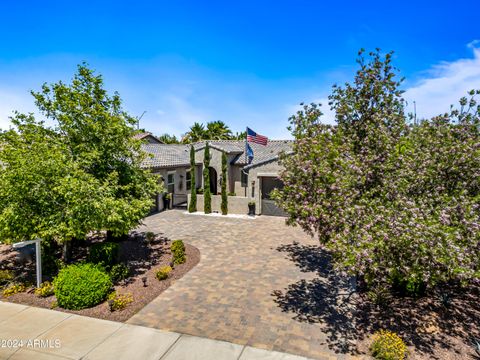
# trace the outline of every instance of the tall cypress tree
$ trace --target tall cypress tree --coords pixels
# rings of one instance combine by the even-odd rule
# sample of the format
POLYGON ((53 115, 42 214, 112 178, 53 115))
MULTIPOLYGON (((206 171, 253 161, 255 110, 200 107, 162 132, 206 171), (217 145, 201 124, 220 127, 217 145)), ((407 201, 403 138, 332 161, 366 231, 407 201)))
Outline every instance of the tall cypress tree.
POLYGON ((204 167, 203 171, 204 185, 203 183, 204 191, 204 213, 207 214, 211 213, 211 202, 210 181, 209 170, 210 160, 210 156, 209 145, 207 141, 205 148, 204 157, 204 167))
POLYGON ((227 185, 227 157, 225 152, 222 152, 222 174, 221 195, 221 209, 222 215, 227 215, 228 213, 228 206, 227 185))
POLYGON ((197 210, 197 199, 196 186, 195 175, 196 171, 195 160, 195 150, 193 145, 192 144, 190 151, 190 160, 191 188, 191 194, 189 206, 188 210, 190 213, 198 211, 197 210))

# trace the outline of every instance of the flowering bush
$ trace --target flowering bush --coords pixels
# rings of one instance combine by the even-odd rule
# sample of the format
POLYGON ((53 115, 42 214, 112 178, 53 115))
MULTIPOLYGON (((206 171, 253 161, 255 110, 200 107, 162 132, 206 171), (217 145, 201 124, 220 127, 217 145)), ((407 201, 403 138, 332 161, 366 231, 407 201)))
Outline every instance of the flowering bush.
POLYGON ((360 277, 369 286, 390 285, 403 292, 418 295, 430 286, 452 280, 467 281, 480 278, 480 223, 480 109, 475 100, 480 91, 470 91, 470 99, 462 98, 460 109, 419 124, 409 124, 404 113, 404 102, 389 54, 383 59, 378 51, 371 54, 371 60, 367 63, 361 53, 359 62, 360 66, 353 85, 346 84, 344 88, 335 86, 329 102, 336 115, 337 126, 323 125, 320 120, 322 114, 317 104, 305 105, 291 120, 291 129, 295 139, 292 155, 281 157, 285 170, 281 176, 285 186, 273 195, 278 203, 289 215, 287 223, 300 226, 311 235, 318 235, 321 243, 332 252, 337 268, 360 277))
POLYGON ((163 266, 156 272, 156 276, 159 281, 166 280, 168 277, 172 270, 173 269, 169 266, 163 266))
POLYGON ((129 304, 133 302, 133 296, 131 293, 119 294, 114 291, 108 296, 108 302, 110 310, 111 311, 119 311, 125 309, 129 304))
POLYGON ((48 297, 54 295, 54 287, 52 283, 48 281, 46 281, 42 283, 41 282, 40 287, 36 288, 34 292, 38 297, 48 297))
POLYGON ((375 333, 373 337, 373 341, 370 348, 371 353, 374 358, 382 360, 402 360, 406 358, 407 352, 407 347, 403 341, 396 333, 385 330, 380 330, 379 332, 375 333))

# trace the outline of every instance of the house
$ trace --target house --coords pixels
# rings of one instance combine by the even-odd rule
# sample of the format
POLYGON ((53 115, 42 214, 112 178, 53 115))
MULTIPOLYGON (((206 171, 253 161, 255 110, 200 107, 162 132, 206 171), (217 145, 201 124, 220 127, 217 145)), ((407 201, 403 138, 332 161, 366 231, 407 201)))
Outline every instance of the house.
MULTIPOLYGON (((210 188, 212 195, 212 210, 220 212, 221 172, 221 164, 222 152, 227 154, 227 191, 229 195, 229 213, 245 214, 248 210, 248 203, 254 201, 256 205, 256 214, 284 216, 283 211, 277 207, 270 198, 270 194, 273 189, 283 186, 278 177, 282 168, 278 161, 281 152, 291 152, 292 142, 288 140, 270 140, 266 146, 250 143, 254 155, 253 160, 249 164, 245 153, 245 141, 233 140, 208 140, 211 155, 209 168, 210 182, 210 188)), ((173 206, 183 205, 187 204, 191 188, 190 159, 190 145, 178 144, 163 144, 159 141, 155 142, 146 137, 147 143, 143 144, 143 149, 152 156, 145 161, 145 166, 149 168, 155 173, 160 175, 166 189, 171 195, 173 206)), ((196 178, 196 184, 197 190, 203 188, 203 169, 204 151, 207 141, 203 141, 193 144, 195 150, 196 178)), ((163 195, 159 195, 156 200, 156 210, 164 209, 163 195)), ((197 194, 197 207, 200 212, 203 208, 203 195, 197 194)))

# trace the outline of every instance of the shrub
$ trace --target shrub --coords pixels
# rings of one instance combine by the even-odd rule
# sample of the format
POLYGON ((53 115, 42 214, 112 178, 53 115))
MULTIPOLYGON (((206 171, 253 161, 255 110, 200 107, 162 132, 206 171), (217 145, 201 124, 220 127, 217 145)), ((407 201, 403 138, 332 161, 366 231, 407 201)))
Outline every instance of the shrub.
POLYGON ((155 233, 154 233, 150 231, 149 231, 145 233, 145 237, 148 242, 150 243, 154 241, 156 237, 155 233))
POLYGON ((101 265, 108 269, 116 263, 118 258, 119 250, 119 244, 112 242, 103 242, 101 243, 97 243, 92 246, 89 253, 88 260, 90 262, 101 265))
POLYGON ((204 155, 203 183, 204 205, 204 213, 207 214, 211 213, 211 203, 210 180, 210 156, 209 145, 207 141, 205 148, 204 155))
POLYGON ((156 275, 157 279, 161 281, 167 279, 172 269, 170 266, 163 266, 163 267, 159 269, 156 273, 156 275))
POLYGON ((114 282, 115 283, 127 279, 130 274, 130 269, 125 264, 121 263, 120 264, 116 264, 112 266, 109 272, 110 277, 113 283, 114 282))
POLYGON ((225 152, 222 152, 222 165, 221 196, 221 211, 222 215, 227 215, 228 213, 228 206, 227 185, 227 157, 225 152))
POLYGON ((75 264, 68 266, 61 270, 53 282, 55 295, 59 306, 68 309, 76 310, 94 306, 103 301, 112 287, 112 283, 109 275, 102 271, 100 267, 90 263, 84 263, 82 264, 75 264))
POLYGON ((192 144, 190 151, 190 163, 191 185, 191 195, 188 210, 190 213, 198 211, 197 210, 197 203, 196 178, 195 179, 196 174, 195 151, 195 150, 193 145, 192 144))
POLYGON ((171 249, 173 256, 173 261, 175 265, 185 263, 186 259, 185 251, 185 247, 183 241, 181 240, 176 240, 172 242, 171 249))
POLYGON ((53 276, 57 274, 59 270, 66 266, 63 261, 60 257, 58 250, 58 244, 51 240, 41 241, 42 255, 42 270, 43 274, 49 275, 53 276))
POLYGON ((15 276, 14 272, 11 270, 0 270, 0 286, 2 286, 6 285, 12 281, 14 280, 15 276))
POLYGON ((111 311, 117 311, 125 309, 129 304, 133 302, 133 297, 131 293, 121 294, 117 294, 114 290, 108 297, 108 302, 110 310, 111 311))
POLYGON ((370 347, 371 352, 373 357, 380 360, 402 360, 406 358, 407 352, 407 348, 405 344, 401 338, 395 333, 387 330, 380 330, 379 332, 375 333, 373 337, 373 341, 370 347))
POLYGON ((382 285, 378 285, 373 287, 367 292, 367 295, 370 301, 371 301, 376 305, 380 306, 384 306, 388 304, 391 299, 391 295, 388 289, 382 285))
POLYGON ((53 295, 54 293, 54 289, 53 284, 48 281, 44 281, 40 286, 40 287, 35 289, 35 295, 39 296, 40 297, 48 297, 53 295))
POLYGON ((26 287, 24 284, 18 283, 16 284, 12 284, 3 290, 3 295, 4 297, 8 297, 15 294, 26 291, 26 287))

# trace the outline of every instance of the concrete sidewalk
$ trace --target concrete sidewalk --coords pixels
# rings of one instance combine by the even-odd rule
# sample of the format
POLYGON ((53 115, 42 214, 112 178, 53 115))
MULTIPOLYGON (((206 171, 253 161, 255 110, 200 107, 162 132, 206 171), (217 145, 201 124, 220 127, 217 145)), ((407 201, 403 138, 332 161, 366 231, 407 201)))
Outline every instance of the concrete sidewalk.
POLYGON ((0 359, 32 359, 36 360, 51 359, 60 359, 119 360, 123 359, 160 360, 307 360, 307 358, 278 352, 264 350, 225 342, 138 326, 102 320, 70 314, 62 312, 32 307, 0 301, 0 359))

